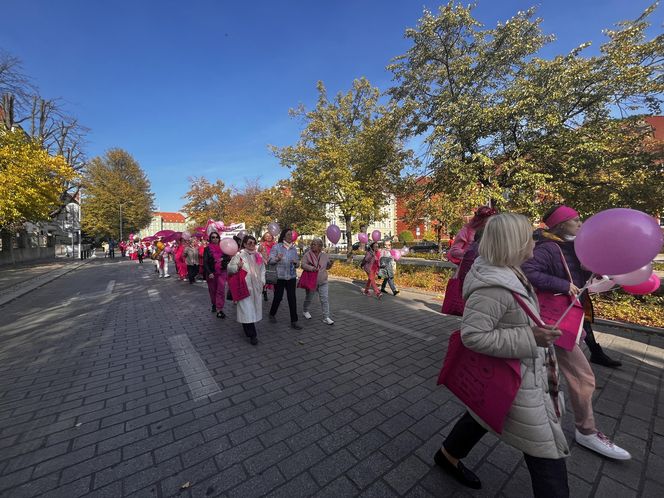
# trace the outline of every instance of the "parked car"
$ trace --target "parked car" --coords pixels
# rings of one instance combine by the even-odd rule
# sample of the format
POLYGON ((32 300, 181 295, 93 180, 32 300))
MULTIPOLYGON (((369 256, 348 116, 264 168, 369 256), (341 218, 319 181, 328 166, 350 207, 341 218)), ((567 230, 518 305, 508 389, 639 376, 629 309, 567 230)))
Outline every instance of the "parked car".
POLYGON ((409 250, 416 253, 434 253, 438 252, 438 243, 431 241, 424 240, 414 244, 409 247, 409 250))

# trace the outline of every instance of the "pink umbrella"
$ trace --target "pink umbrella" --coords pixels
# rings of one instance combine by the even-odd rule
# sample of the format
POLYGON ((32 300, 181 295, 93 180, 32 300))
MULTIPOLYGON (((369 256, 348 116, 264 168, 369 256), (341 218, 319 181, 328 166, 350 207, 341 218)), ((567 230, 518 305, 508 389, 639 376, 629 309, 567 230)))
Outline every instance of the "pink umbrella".
POLYGON ((162 230, 153 235, 156 237, 167 237, 175 233, 173 230, 162 230))
POLYGON ((180 237, 180 233, 178 232, 172 232, 171 234, 163 237, 162 240, 164 242, 172 242, 178 240, 180 237))

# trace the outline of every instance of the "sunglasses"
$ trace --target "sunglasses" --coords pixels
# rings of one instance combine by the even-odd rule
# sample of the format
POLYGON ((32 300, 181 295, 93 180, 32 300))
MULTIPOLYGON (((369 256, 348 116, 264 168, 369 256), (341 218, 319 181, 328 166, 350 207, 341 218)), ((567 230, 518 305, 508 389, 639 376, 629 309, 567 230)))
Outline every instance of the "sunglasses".
POLYGON ((256 242, 252 240, 249 240, 245 242, 245 245, 255 245, 256 243, 256 242))
POLYGON ((217 236, 211 236, 210 239, 219 239, 219 237, 217 236))

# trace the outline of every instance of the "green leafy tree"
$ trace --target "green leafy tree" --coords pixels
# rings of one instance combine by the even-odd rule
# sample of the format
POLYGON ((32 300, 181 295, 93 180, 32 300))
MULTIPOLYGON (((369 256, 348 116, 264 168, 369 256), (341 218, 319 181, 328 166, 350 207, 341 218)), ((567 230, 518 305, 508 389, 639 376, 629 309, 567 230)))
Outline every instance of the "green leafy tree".
POLYGON ((324 205, 317 203, 309 204, 304 196, 294 189, 293 182, 287 179, 279 181, 276 185, 263 191, 259 202, 263 215, 263 226, 272 221, 276 221, 283 227, 291 227, 296 229, 299 233, 308 234, 322 235, 326 222, 324 205))
MULTIPOLYGON (((320 212, 327 206, 336 206, 341 212, 345 222, 347 240, 351 240, 352 230, 362 224, 367 224, 381 216, 380 212, 385 204, 385 194, 391 192, 399 182, 402 169, 411 159, 411 153, 404 149, 400 136, 401 115, 397 107, 387 108, 379 103, 380 92, 364 78, 353 81, 352 89, 345 93, 339 93, 333 100, 329 100, 323 82, 318 83, 319 98, 315 109, 308 111, 301 107, 291 113, 304 119, 306 125, 297 144, 281 148, 273 147, 274 152, 284 166, 291 168, 291 178, 294 191, 313 209, 320 212)), ((347 253, 351 257, 350 244, 347 253)))
POLYGON ((100 237, 120 237, 121 224, 123 236, 149 225, 154 209, 154 197, 150 189, 150 183, 144 171, 129 153, 121 149, 111 149, 102 156, 94 158, 88 165, 83 181, 82 212, 82 228, 88 234, 100 237))
POLYGON ((654 10, 654 5, 635 21, 620 23, 617 30, 605 32, 609 38, 598 56, 584 57, 585 44, 566 55, 547 60, 537 57, 541 48, 553 38, 543 33, 533 8, 520 13, 490 29, 486 29, 472 16, 472 9, 451 1, 435 14, 425 11, 416 28, 405 31, 413 46, 389 65, 397 85, 389 91, 409 115, 408 128, 411 134, 425 136, 429 158, 424 171, 430 180, 423 188, 423 199, 441 191, 452 202, 462 201, 470 193, 502 209, 510 209, 537 216, 546 208, 543 201, 564 199, 579 206, 584 211, 593 211, 611 205, 637 206, 650 212, 660 208, 661 167, 655 152, 643 147, 644 131, 637 118, 616 121, 616 113, 658 112, 663 88, 661 75, 664 35, 645 41, 647 20, 654 10))

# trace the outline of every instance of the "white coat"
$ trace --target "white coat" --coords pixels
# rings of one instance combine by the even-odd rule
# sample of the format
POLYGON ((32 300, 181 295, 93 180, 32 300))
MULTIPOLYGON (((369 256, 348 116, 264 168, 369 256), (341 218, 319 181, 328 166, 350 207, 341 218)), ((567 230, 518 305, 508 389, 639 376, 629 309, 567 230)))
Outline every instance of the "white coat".
POLYGON ((254 323, 259 322, 262 318, 262 293, 265 282, 265 266, 262 260, 258 263, 257 258, 261 258, 258 252, 251 254, 244 249, 235 254, 229 263, 227 270, 229 275, 233 275, 239 271, 238 265, 241 259, 243 263, 242 269, 247 272, 246 279, 246 283, 249 290, 250 296, 237 302, 237 309, 236 318, 239 323, 254 323))
MULTIPOLYGON (((462 344, 474 351, 501 358, 516 358, 520 360, 522 377, 521 385, 505 421, 503 433, 497 436, 505 442, 531 456, 556 459, 569 456, 569 449, 548 390, 547 370, 545 366, 545 349, 537 346, 532 332, 530 319, 517 303, 511 291, 518 293, 536 314, 539 310, 536 296, 527 290, 511 268, 492 266, 479 256, 464 280, 463 295, 466 300, 461 329, 462 344)), ((485 423, 471 412, 475 419, 488 430, 485 423)), ((560 408, 564 409, 561 391, 560 408)))

